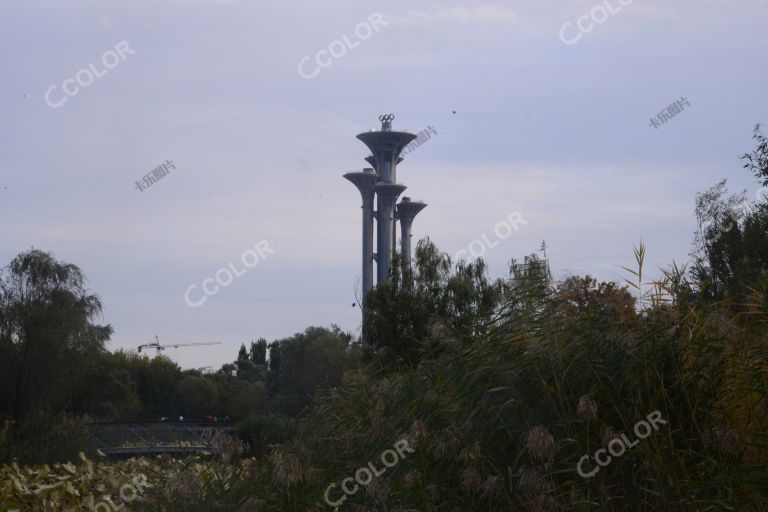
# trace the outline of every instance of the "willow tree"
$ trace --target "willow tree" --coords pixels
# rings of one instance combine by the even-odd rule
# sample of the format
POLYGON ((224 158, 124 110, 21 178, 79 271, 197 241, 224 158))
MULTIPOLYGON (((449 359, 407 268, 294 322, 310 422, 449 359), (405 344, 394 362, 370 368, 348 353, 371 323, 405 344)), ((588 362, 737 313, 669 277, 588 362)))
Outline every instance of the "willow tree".
POLYGON ((101 313, 101 303, 96 295, 89 294, 85 287, 83 274, 77 266, 57 261, 51 254, 37 250, 30 250, 19 255, 6 267, 0 271, 0 387, 0 411, 18 421, 31 411, 43 413, 64 408, 74 400, 73 392, 88 359, 104 350, 104 345, 112 333, 111 326, 95 325, 92 320, 101 313))

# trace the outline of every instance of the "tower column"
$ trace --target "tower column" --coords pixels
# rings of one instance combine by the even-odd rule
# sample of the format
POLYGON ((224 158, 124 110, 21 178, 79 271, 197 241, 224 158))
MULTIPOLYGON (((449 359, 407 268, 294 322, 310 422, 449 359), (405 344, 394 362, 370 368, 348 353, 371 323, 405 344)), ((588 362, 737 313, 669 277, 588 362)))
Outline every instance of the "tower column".
POLYGON ((385 183, 380 182, 374 187, 378 198, 379 209, 377 216, 377 283, 383 283, 389 278, 389 274, 393 251, 392 242, 394 231, 394 223, 395 205, 398 197, 407 187, 401 184, 385 183))
POLYGON ((408 197, 403 197, 402 201, 397 206, 397 211, 401 227, 401 254, 404 276, 409 275, 411 270, 411 235, 412 224, 417 214, 428 205, 418 201, 413 201, 408 197))
POLYGON ((389 268, 395 248, 396 235, 395 226, 395 204, 400 193, 405 189, 404 185, 396 185, 396 166, 402 159, 399 155, 406 145, 416 138, 416 135, 406 132, 392 131, 391 123, 394 117, 392 114, 378 117, 382 124, 380 131, 372 131, 359 134, 357 138, 367 145, 373 155, 366 160, 375 162, 374 167, 379 177, 376 187, 377 203, 377 283, 382 283, 388 278, 389 268))
MULTIPOLYGON (((365 299, 373 287, 373 239, 374 235, 373 226, 373 208, 375 192, 374 189, 378 176, 372 169, 366 169, 362 172, 354 172, 346 173, 344 177, 355 185, 360 192, 362 200, 362 236, 363 240, 362 249, 362 302, 361 307, 363 314, 363 322, 365 323, 368 312, 365 306, 365 299)), ((364 336, 362 344, 366 345, 367 341, 364 336)))

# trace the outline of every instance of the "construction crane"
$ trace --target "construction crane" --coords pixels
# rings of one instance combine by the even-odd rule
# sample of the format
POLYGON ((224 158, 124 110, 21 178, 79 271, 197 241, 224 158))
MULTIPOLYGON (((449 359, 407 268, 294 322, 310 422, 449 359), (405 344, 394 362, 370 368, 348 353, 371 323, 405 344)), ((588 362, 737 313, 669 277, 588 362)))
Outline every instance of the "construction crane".
MULTIPOLYGON (((155 336, 155 341, 147 344, 139 345, 138 347, 138 351, 140 354, 143 348, 152 348, 156 349, 156 355, 160 355, 161 351, 165 350, 167 348, 175 348, 192 346, 215 345, 222 344, 222 342, 188 342, 167 344, 163 345, 161 344, 158 336, 155 336)), ((163 339, 169 339, 168 337, 163 339)))

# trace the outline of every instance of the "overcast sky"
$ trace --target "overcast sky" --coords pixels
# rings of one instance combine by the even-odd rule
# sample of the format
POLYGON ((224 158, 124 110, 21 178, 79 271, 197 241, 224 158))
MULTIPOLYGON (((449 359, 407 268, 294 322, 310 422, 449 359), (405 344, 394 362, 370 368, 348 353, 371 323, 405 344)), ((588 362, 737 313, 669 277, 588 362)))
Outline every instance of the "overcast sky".
POLYGON ((758 189, 737 158, 752 147, 753 125, 768 121, 767 8, 766 0, 618 0, 422 1, 90 0, 2 0, 0 7, 0 266, 34 246, 81 267, 104 306, 103 321, 116 329, 109 348, 133 348, 158 336, 183 340, 224 342, 222 346, 178 349, 167 354, 184 367, 219 366, 234 359, 241 341, 286 337, 309 326, 334 324, 359 333, 359 308, 351 308, 360 276, 360 197, 341 174, 366 167, 367 149, 354 136, 377 126, 379 114, 395 113, 394 128, 416 133, 430 125, 437 132, 399 165, 398 179, 409 187, 405 194, 430 204, 414 222, 414 239, 428 236, 450 255, 485 235, 498 245, 484 254, 494 277, 503 275, 507 261, 537 251, 544 239, 555 277, 589 273, 605 280, 619 280, 633 263, 632 248, 641 238, 647 243, 649 269, 687 260, 695 225, 692 213, 695 195, 727 176, 733 189, 758 189), (198 307, 188 306, 184 292, 231 263, 242 275, 198 307), (494 226, 516 211, 527 223, 505 240, 495 240, 494 226), (241 255, 263 239, 273 251, 247 271, 241 255), (144 191, 135 184, 167 160, 176 167, 144 191), (685 109, 654 129, 650 119, 679 100, 685 109))

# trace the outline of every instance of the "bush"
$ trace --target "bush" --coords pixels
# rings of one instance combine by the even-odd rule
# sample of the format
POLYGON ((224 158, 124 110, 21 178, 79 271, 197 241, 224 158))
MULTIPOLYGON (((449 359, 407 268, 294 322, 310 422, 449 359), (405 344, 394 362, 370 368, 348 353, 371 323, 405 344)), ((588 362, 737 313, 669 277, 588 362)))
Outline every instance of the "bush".
POLYGON ((86 428, 87 418, 61 413, 54 416, 39 414, 31 414, 27 416, 17 425, 7 422, 4 430, 0 434, 0 453, 3 457, 0 461, 8 461, 15 459, 24 464, 36 464, 62 462, 76 460, 80 451, 94 453, 95 448, 86 428), (8 440, 3 450, 3 436, 8 440))

